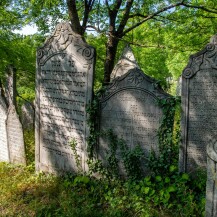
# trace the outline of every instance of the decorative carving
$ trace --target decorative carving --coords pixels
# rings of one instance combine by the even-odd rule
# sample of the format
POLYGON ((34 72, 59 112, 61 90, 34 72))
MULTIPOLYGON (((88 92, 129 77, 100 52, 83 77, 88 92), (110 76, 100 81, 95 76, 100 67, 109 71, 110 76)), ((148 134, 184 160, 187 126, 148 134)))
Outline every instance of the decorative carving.
POLYGON ((141 71, 137 70, 135 72, 130 74, 127 79, 128 81, 132 83, 132 84, 136 86, 142 82, 144 78, 140 72, 141 71))
POLYGON ((52 36, 49 37, 45 42, 44 46, 38 49, 37 53, 39 65, 43 65, 45 60, 46 60, 46 56, 50 56, 53 54, 60 53, 62 56, 63 59, 65 57, 67 48, 71 45, 74 46, 71 49, 74 47, 77 47, 77 52, 81 54, 88 62, 90 65, 93 61, 94 53, 94 49, 86 44, 80 35, 76 34, 72 31, 71 25, 67 22, 65 23, 61 23, 57 24, 56 28, 52 36))
POLYGON ((203 50, 191 56, 189 62, 187 66, 184 70, 182 74, 183 77, 187 79, 188 79, 195 75, 199 70, 204 69, 210 68, 210 66, 213 68, 217 68, 216 55, 217 50, 216 43, 214 44, 208 43, 206 46, 203 50))

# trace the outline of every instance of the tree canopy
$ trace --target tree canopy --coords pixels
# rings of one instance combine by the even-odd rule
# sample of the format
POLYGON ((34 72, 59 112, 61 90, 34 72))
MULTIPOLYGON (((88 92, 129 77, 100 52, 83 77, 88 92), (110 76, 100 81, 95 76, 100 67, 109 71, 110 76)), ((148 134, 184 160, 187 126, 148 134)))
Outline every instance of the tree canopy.
POLYGON ((153 0, 144 1, 140 0, 83 0, 79 1, 73 0, 14 0, 3 0, 0 4, 0 67, 0 76, 3 77, 4 73, 4 67, 8 64, 13 64, 18 69, 19 73, 27 79, 32 79, 35 72, 35 54, 36 48, 43 40, 45 35, 51 32, 57 23, 63 20, 71 20, 72 30, 83 36, 92 46, 96 47, 97 52, 96 75, 96 80, 95 84, 96 88, 103 83, 107 84, 110 80, 110 75, 117 59, 120 55, 123 48, 126 44, 130 44, 141 67, 146 73, 165 82, 168 77, 178 78, 187 62, 188 56, 193 53, 201 49, 205 44, 209 42, 209 38, 216 32, 217 20, 217 2, 213 0, 171 0, 167 1, 153 0), (33 36, 23 36, 13 33, 13 29, 19 29, 24 25, 33 23, 37 25, 41 35, 33 36))

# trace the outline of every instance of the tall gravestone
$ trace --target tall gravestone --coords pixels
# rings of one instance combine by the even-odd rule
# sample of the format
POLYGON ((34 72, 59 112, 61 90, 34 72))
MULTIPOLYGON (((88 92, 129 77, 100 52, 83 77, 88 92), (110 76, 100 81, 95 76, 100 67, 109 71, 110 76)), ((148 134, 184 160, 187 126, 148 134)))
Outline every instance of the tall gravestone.
POLYGON ((24 142, 23 131, 21 123, 15 107, 13 104, 10 104, 8 111, 7 119, 6 122, 7 136, 8 140, 9 154, 10 162, 16 164, 21 164, 26 165, 25 149, 24 142))
POLYGON ((121 56, 114 68, 111 74, 111 80, 113 80, 115 78, 125 74, 126 73, 131 69, 135 68, 139 68, 139 66, 136 60, 132 51, 131 47, 129 45, 125 47, 121 56))
POLYGON ((182 74, 182 116, 181 120, 182 138, 182 143, 180 149, 179 168, 181 172, 192 172, 198 169, 206 169, 206 147, 209 141, 216 135, 217 127, 216 115, 217 111, 217 64, 216 60, 217 56, 217 51, 216 38, 214 37, 208 45, 201 51, 190 57, 190 60, 187 66, 184 70, 182 74))
POLYGON ((2 91, 0 87, 0 161, 10 162, 9 161, 9 151, 7 137, 6 125, 7 111, 6 101, 3 96, 1 91, 2 91))
POLYGON ((22 164, 26 165, 25 149, 23 133, 22 125, 21 125, 19 117, 16 110, 16 69, 12 66, 8 66, 7 73, 5 92, 7 101, 9 106, 7 110, 6 127, 7 133, 7 137, 9 152, 9 161, 12 163, 18 164, 22 164))
MULTIPOLYGON (((157 104, 158 99, 166 99, 170 96, 154 85, 156 81, 143 73, 139 68, 135 67, 130 69, 127 73, 113 80, 113 81, 106 89, 100 100, 100 115, 99 126, 100 132, 108 132, 111 128, 115 135, 124 140, 129 148, 132 149, 138 145, 142 148, 145 158, 149 156, 151 149, 158 155, 158 139, 157 134, 163 114, 162 109, 157 104)), ((110 150, 108 138, 101 136, 99 140, 99 145, 98 156, 104 163, 106 165, 107 154, 110 150)), ((119 170, 122 175, 126 176, 126 175, 120 154, 120 150, 117 150, 117 157, 119 160, 119 170)), ((148 169, 143 161, 143 173, 148 174, 148 169)))
POLYGON ((95 55, 95 51, 92 47, 85 43, 81 37, 73 32, 69 23, 61 23, 57 25, 53 35, 48 38, 43 46, 37 50, 37 56, 36 97, 36 169, 44 171, 56 173, 73 172, 77 171, 76 158, 70 144, 76 140, 76 152, 79 157, 83 171, 87 169, 85 162, 87 153, 86 152, 87 145, 86 140, 89 134, 86 120, 87 120, 86 106, 91 101, 93 88, 93 75, 95 55))

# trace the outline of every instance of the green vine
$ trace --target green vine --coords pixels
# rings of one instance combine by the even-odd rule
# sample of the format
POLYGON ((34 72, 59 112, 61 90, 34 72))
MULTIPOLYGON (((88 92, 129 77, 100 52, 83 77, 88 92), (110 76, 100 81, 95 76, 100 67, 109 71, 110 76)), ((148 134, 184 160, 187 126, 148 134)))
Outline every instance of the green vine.
POLYGON ((72 150, 75 157, 75 161, 78 171, 79 174, 80 172, 81 174, 82 170, 81 158, 77 151, 76 146, 77 148, 77 142, 75 138, 73 138, 71 142, 70 140, 70 146, 72 150))
POLYGON ((149 160, 149 166, 152 172, 156 174, 165 174, 168 172, 171 165, 175 165, 178 161, 177 157, 178 155, 178 146, 180 139, 179 118, 176 123, 176 128, 174 131, 174 123, 175 113, 180 104, 180 98, 174 97, 172 97, 168 99, 161 99, 158 101, 158 105, 163 109, 163 115, 160 126, 158 132, 158 133, 159 155, 157 156, 153 151, 151 154, 149 160))

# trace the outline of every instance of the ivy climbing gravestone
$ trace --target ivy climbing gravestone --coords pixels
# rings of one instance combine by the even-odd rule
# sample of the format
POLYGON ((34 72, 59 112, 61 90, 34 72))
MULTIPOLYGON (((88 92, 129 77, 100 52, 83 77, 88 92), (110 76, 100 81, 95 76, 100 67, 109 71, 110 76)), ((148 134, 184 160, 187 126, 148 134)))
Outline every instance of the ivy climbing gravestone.
POLYGON ((216 36, 212 38, 210 43, 201 51, 191 56, 188 64, 182 74, 182 93, 181 97, 182 101, 182 116, 181 120, 182 134, 182 143, 180 149, 180 153, 179 168, 181 172, 192 172, 198 169, 205 169, 207 160, 206 149, 208 142, 216 135, 217 127, 217 120, 216 122, 217 113, 217 64, 216 60, 217 56, 217 51, 216 36))
POLYGON ((2 95, 1 91, 2 91, 0 87, 0 161, 1 161, 9 162, 9 152, 7 138, 6 124, 7 112, 7 108, 5 100, 3 96, 2 95))
POLYGON ((87 120, 86 106, 91 101, 93 88, 93 72, 94 68, 95 52, 94 48, 90 46, 83 41, 82 37, 73 32, 69 23, 61 23, 57 25, 53 35, 48 38, 43 46, 38 49, 37 54, 37 65, 36 88, 37 93, 36 100, 36 169, 53 173, 76 172, 78 168, 87 169, 85 162, 87 153, 86 152, 87 145, 86 140, 89 133, 86 120, 87 120), (72 149, 71 144, 77 144, 74 151, 72 149))
MULTIPOLYGON (((158 155, 158 139, 157 134, 163 114, 162 109, 158 106, 157 101, 160 99, 166 99, 170 96, 154 85, 156 81, 146 75, 139 68, 135 67, 130 69, 123 75, 114 79, 112 83, 108 86, 106 88, 99 101, 100 109, 99 107, 100 113, 99 128, 101 133, 106 133, 112 130, 113 134, 123 139, 129 149, 132 150, 138 145, 140 146, 144 154, 145 158, 149 157, 150 151, 153 150, 158 155)), ((106 160, 111 152, 111 145, 107 136, 101 135, 99 141, 98 157, 103 161, 104 165, 108 165, 106 160)), ((126 177, 126 170, 124 166, 120 148, 118 147, 116 155, 118 161, 119 173, 126 177)), ((146 165, 147 161, 144 160, 142 169, 144 174, 148 174, 148 170, 146 165)))

